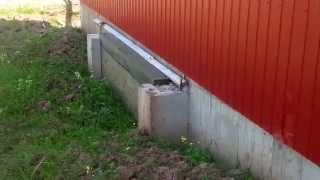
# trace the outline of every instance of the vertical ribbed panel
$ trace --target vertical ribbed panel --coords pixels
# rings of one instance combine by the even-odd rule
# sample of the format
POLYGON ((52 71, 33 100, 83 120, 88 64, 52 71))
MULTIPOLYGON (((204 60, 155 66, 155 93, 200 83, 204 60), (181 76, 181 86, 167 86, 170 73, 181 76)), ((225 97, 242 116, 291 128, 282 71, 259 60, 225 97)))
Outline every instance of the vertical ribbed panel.
POLYGON ((320 164, 320 143, 318 139, 320 126, 320 0, 314 0, 81 0, 86 4, 111 21, 139 41, 157 53, 181 71, 266 130, 316 163, 320 164))

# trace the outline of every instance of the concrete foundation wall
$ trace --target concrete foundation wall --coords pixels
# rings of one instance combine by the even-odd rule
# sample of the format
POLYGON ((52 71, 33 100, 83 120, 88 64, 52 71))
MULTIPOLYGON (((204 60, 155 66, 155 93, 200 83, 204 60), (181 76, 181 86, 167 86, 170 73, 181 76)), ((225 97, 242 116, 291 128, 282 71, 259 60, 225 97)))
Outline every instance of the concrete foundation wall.
POLYGON ((80 6, 80 10, 81 26, 82 30, 86 32, 88 34, 93 34, 97 33, 99 29, 98 29, 96 25, 92 20, 98 17, 99 17, 97 13, 86 6, 87 5, 81 4, 80 6))
POLYGON ((104 52, 102 54, 102 73, 108 82, 112 82, 113 87, 115 87, 118 91, 127 105, 130 111, 134 113, 135 117, 138 117, 137 113, 138 109, 138 90, 140 86, 139 82, 132 77, 122 66, 117 63, 118 62, 111 57, 108 53, 104 52))
POLYGON ((199 142, 202 147, 210 149, 220 161, 227 162, 228 166, 240 167, 244 169, 250 169, 254 176, 261 179, 288 180, 315 180, 320 179, 320 171, 319 167, 276 139, 267 132, 256 125, 233 109, 229 107, 217 98, 194 82, 191 81, 189 89, 190 101, 190 122, 189 137, 195 142, 199 142))
MULTIPOLYGON (((260 179, 291 180, 320 180, 320 171, 319 167, 296 152, 287 146, 273 138, 271 135, 225 104, 209 92, 201 87, 196 83, 190 80, 189 86, 186 90, 188 95, 189 105, 188 135, 189 139, 205 148, 210 149, 218 160, 225 162, 227 166, 240 167, 244 169, 250 169, 253 174, 260 179)), ((141 84, 112 57, 107 53, 103 51, 102 56, 103 74, 120 92, 129 105, 130 109, 134 112, 137 112, 138 104, 138 90, 141 84)), ((88 33, 96 33, 98 30, 92 20, 98 17, 95 12, 83 5, 81 8, 82 28, 88 33)))

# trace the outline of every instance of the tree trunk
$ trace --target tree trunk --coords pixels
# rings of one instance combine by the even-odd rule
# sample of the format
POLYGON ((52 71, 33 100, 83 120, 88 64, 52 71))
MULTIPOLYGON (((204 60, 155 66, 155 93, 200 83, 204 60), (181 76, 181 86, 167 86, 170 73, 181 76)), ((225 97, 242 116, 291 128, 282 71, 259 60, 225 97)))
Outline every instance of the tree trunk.
POLYGON ((72 0, 64 0, 65 4, 66 13, 65 22, 65 27, 72 27, 72 19, 73 11, 72 4, 72 0))

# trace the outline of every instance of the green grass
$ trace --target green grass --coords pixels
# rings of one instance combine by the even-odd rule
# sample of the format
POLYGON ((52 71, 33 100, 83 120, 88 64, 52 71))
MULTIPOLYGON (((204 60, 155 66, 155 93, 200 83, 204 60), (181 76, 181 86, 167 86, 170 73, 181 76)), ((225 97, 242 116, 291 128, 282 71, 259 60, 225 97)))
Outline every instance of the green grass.
POLYGON ((0 38, 0 143, 0 161, 5 163, 0 163, 0 177, 6 177, 10 179, 30 179, 37 164, 44 157, 46 162, 41 166, 41 170, 37 176, 45 179, 49 178, 64 176, 68 177, 79 176, 75 171, 80 171, 89 164, 77 162, 76 152, 95 154, 101 151, 101 144, 111 132, 127 133, 134 128, 134 121, 117 94, 105 83, 93 80, 88 73, 84 64, 86 47, 84 35, 78 30, 72 30, 72 37, 74 46, 71 53, 54 56, 48 54, 48 49, 64 34, 63 30, 53 29, 44 37, 26 31, 12 32, 17 28, 21 28, 19 21, 1 21, 1 27, 8 29, 0 38), (40 102, 50 103, 48 110, 41 106, 40 102), (64 100, 67 95, 74 96, 73 100, 64 100), (71 168, 69 176, 64 171, 71 168))
MULTIPOLYGON (((84 34, 78 29, 68 30, 50 27, 47 33, 41 34, 33 32, 25 22, 12 19, 8 20, 0 20, 0 155, 0 179, 79 179, 83 178, 98 179, 119 179, 119 167, 127 162, 138 161, 135 157, 137 153, 149 148, 157 147, 163 152, 171 152, 176 151, 183 156, 191 167, 196 167, 205 163, 216 166, 213 157, 208 151, 200 149, 185 140, 181 143, 177 144, 163 140, 139 136, 136 132, 136 123, 132 115, 128 110, 118 94, 113 90, 108 82, 93 80, 87 70, 86 63, 86 44, 84 34), (108 161, 109 157, 121 157, 119 162, 108 161), (63 53, 54 53, 65 47, 69 49, 63 53), (68 45, 60 40, 67 35, 68 45)), ((22 8, 9 13, 14 14, 40 14, 36 9, 22 8)), ((252 178, 245 173, 245 180, 252 178)), ((205 173, 202 179, 208 179, 205 173)), ((5 12, 0 10, 0 16, 5 12)))

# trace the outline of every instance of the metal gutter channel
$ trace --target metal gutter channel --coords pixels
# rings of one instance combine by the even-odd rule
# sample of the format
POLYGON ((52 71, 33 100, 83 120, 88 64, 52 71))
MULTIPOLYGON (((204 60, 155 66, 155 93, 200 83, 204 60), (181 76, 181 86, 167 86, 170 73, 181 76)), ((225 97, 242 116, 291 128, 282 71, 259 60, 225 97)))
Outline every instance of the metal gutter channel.
POLYGON ((99 19, 94 19, 94 22, 101 28, 103 28, 111 34, 113 35, 126 45, 136 52, 138 54, 145 60, 165 75, 174 83, 179 87, 181 88, 185 86, 186 82, 186 80, 170 69, 164 65, 160 63, 157 59, 141 47, 121 33, 119 32, 110 25, 109 24, 104 22, 99 19))

